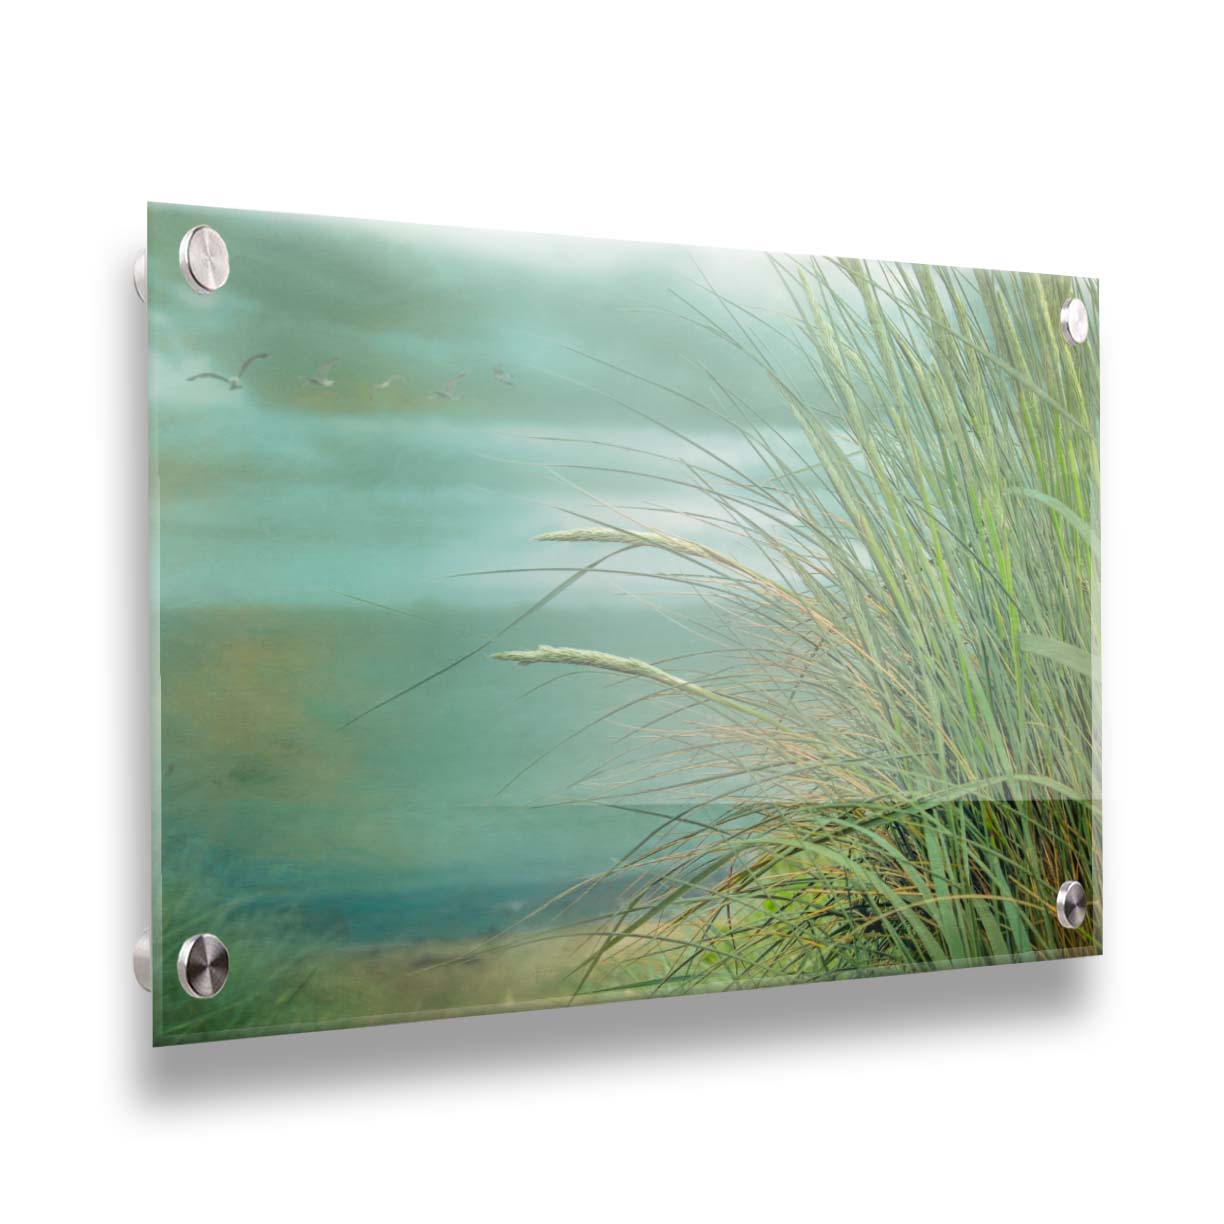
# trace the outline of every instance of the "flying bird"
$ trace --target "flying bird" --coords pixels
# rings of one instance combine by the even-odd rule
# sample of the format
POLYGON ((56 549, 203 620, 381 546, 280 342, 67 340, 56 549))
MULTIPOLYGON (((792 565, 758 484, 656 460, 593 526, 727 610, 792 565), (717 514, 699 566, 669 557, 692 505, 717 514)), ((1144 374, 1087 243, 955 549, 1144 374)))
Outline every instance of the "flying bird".
POLYGON ((338 362, 339 358, 333 358, 321 365, 314 375, 303 380, 307 382, 325 388, 332 388, 335 384, 335 380, 329 376, 329 372, 338 362))
POLYGON ((507 385, 512 386, 516 385, 513 379, 503 366, 499 364, 493 368, 493 374, 496 380, 507 385))
POLYGON ((461 397, 457 390, 457 385, 462 379, 466 377, 466 371, 448 380, 439 388, 430 394, 430 398, 442 398, 448 400, 454 400, 461 397))
POLYGON ((404 376, 397 374, 390 376, 385 380, 374 385, 372 389, 376 391, 388 390, 394 383, 405 381, 404 376))
POLYGON ((229 376, 211 372, 203 372, 189 377, 186 381, 195 381, 199 379, 211 378, 226 382, 231 391, 240 389, 243 385, 241 379, 250 365, 257 360, 269 357, 267 353, 258 353, 247 358, 241 366, 237 375, 229 376))

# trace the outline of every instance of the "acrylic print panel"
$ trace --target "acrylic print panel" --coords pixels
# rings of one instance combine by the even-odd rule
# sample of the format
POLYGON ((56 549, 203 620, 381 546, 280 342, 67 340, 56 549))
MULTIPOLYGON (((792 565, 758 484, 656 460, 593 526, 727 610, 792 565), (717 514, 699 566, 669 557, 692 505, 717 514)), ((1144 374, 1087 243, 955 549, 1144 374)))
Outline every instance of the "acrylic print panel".
POLYGON ((164 1043, 1099 953, 1101 930, 1095 711, 1099 408, 1095 283, 1073 278, 802 258, 151 205, 147 222, 159 777, 154 865, 155 1042, 164 1043), (192 293, 177 267, 179 240, 196 224, 211 224, 229 244, 230 281, 211 295, 192 293), (216 998, 194 999, 178 984, 177 950, 197 932, 213 932, 229 949, 229 978, 216 998), (1089 914, 1078 930, 1059 925, 1054 900, 1062 880, 1083 882, 1089 914), (1088 341, 1073 346, 1059 332, 1066 298, 1087 304, 1088 341))

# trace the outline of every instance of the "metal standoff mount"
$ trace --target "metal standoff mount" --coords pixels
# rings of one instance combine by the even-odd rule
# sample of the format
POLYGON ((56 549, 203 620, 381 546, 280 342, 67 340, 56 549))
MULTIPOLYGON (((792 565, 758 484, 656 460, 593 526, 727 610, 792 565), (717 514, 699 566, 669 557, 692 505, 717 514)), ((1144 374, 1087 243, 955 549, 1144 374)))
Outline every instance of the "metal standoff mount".
POLYGON ((1066 881, 1060 887, 1056 901, 1056 912, 1059 923, 1066 929, 1076 929, 1083 923, 1087 912, 1086 892, 1081 883, 1077 881, 1066 881))
POLYGON ((193 998, 206 999, 216 996, 223 989, 229 975, 229 959, 227 947, 219 938, 209 932, 192 936, 184 941, 180 949, 177 962, 178 979, 184 991, 193 998))
MULTIPOLYGON (((209 932, 190 936, 181 946, 177 963, 178 979, 184 991, 193 998, 206 999, 216 996, 223 989, 229 974, 228 950, 222 941, 209 932)), ((138 984, 146 991, 152 990, 152 956, 151 933, 147 927, 136 941, 133 952, 133 969, 138 984)))
POLYGON ((189 287, 198 294, 210 294, 222 288, 228 280, 230 271, 229 253, 226 243, 219 233, 207 225, 198 225, 189 230, 182 239, 179 250, 179 263, 180 269, 189 287))
MULTIPOLYGON (((206 225, 198 225, 186 232, 179 246, 179 266, 186 283, 196 294, 210 294, 222 288, 228 280, 230 271, 228 246, 218 232, 206 225)), ((142 250, 135 259, 133 271, 134 288, 140 301, 147 304, 148 297, 147 280, 147 250, 142 250)))
POLYGON ((1069 298, 1062 305, 1059 318, 1061 335, 1068 344, 1077 345, 1084 343, 1088 336, 1089 326, 1088 313, 1084 302, 1077 298, 1069 298))

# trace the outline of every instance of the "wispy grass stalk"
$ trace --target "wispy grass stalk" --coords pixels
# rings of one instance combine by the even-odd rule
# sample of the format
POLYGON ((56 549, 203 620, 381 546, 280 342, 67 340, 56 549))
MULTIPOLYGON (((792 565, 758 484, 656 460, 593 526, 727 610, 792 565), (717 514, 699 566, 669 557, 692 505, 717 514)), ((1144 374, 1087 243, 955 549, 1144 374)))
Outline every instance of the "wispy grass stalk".
POLYGON ((642 660, 617 656, 598 651, 556 647, 542 645, 534 650, 506 651, 493 654, 492 658, 524 665, 544 663, 559 664, 609 671, 646 680, 690 695, 784 729, 785 725, 764 712, 749 705, 700 685, 686 681, 642 660))

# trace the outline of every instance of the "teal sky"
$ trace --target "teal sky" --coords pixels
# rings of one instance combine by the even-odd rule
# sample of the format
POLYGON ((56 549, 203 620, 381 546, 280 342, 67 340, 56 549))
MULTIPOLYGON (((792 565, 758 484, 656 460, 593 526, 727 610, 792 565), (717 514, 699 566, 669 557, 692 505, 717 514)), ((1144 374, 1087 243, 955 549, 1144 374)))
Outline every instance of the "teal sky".
MULTIPOLYGON (((615 448, 699 457, 640 413, 692 434, 728 458, 752 464, 741 436, 682 397, 713 403, 712 374, 768 412, 778 412, 776 397, 745 359, 680 317, 678 294, 701 301, 703 276, 733 300, 766 315, 787 308, 786 298, 764 255, 747 253, 152 205, 149 214, 150 398, 158 429, 162 600, 165 607, 320 605, 344 600, 338 592, 386 603, 512 603, 542 589, 548 574, 454 580, 459 572, 568 563, 531 537, 576 522, 562 507, 609 519, 609 505, 705 511, 703 500, 648 479, 672 467, 615 448), (207 298, 190 293, 176 268, 178 238, 199 222, 212 224, 227 239, 231 280, 207 298), (256 351, 270 356, 252 366, 238 392, 215 380, 186 381, 201 370, 232 374, 256 351), (335 388, 313 387, 303 379, 335 356, 335 388), (458 400, 430 398, 430 392, 461 372, 458 400), (633 468, 646 478, 571 469, 573 464, 633 468), (595 448, 541 438, 598 439, 595 448), (500 363, 516 385, 503 385, 491 373, 500 363), (403 378, 381 392, 373 387, 394 374, 403 378)), ((602 578, 573 591, 577 600, 605 599, 614 581, 602 578)))

